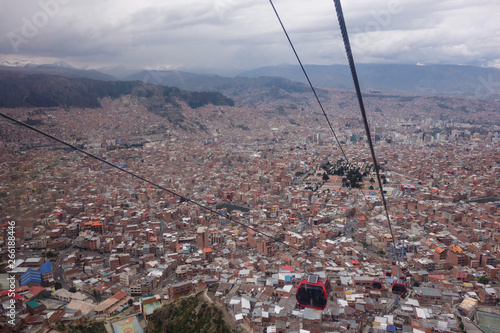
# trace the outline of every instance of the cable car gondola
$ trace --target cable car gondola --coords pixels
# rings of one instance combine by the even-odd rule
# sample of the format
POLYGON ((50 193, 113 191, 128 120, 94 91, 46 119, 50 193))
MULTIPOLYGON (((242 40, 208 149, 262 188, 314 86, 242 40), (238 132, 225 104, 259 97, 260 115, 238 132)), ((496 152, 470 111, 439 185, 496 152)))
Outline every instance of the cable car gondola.
POLYGON ((407 291, 407 288, 405 284, 401 283, 399 283, 395 280, 392 285, 392 290, 393 294, 400 295, 405 295, 407 291))
POLYGON ((382 289, 382 285, 381 281, 375 280, 372 283, 372 288, 375 289, 382 289))
POLYGON ((328 279, 320 277, 316 275, 311 274, 302 279, 297 289, 296 294, 297 303, 303 307, 317 309, 322 310, 326 307, 327 299, 331 289, 330 283, 328 279))

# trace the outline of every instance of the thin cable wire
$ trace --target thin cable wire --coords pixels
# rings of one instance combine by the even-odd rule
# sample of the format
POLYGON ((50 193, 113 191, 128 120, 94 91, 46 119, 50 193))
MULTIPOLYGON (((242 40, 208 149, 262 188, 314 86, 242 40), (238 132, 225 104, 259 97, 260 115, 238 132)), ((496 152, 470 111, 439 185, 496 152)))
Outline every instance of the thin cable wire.
POLYGON ((286 30, 274 5, 272 0, 269 0, 272 7, 276 16, 291 47, 299 64, 314 95, 330 128, 339 147, 342 153, 348 164, 350 164, 349 160, 343 149, 330 121, 317 94, 315 89, 311 82, 307 73, 304 67, 286 30))
MULTIPOLYGON (((299 64, 313 93, 318 104, 325 118, 341 152, 345 159, 349 167, 351 167, 351 163, 346 154, 338 138, 328 117, 323 106, 309 77, 292 42, 283 23, 282 22, 280 17, 276 9, 272 0, 269 0, 272 7, 277 18, 288 41, 299 64)), ((361 194, 366 202, 367 199, 363 191, 361 189, 361 194)))
POLYGON ((0 112, 0 116, 5 118, 40 134, 60 143, 76 150, 84 154, 109 165, 114 168, 126 173, 133 177, 141 180, 166 192, 176 196, 190 203, 198 206, 210 212, 226 218, 230 221, 264 236, 276 242, 282 243, 289 248, 299 251, 300 249, 284 242, 257 229, 248 225, 235 220, 228 216, 226 216, 219 212, 203 205, 195 201, 177 193, 151 181, 139 175, 118 166, 104 159, 71 144, 65 141, 45 132, 5 114, 0 112))
MULTIPOLYGON (((341 0, 333 0, 335 5, 336 11, 343 40, 355 88, 358 100, 369 145, 379 186, 388 224, 392 238, 394 248, 395 252, 397 248, 393 230, 387 207, 387 203, 383 192, 383 188, 378 165, 368 123, 360 87, 355 66, 354 60, 351 49, 347 30, 340 1, 341 0)), ((398 259, 398 268, 401 268, 398 259)))

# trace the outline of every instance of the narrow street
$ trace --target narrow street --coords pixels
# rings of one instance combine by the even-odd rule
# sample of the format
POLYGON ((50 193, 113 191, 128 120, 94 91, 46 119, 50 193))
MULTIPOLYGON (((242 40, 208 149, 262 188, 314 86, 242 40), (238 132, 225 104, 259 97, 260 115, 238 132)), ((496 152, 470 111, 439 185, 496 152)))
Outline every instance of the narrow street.
POLYGON ((59 253, 59 257, 57 259, 55 263, 53 272, 54 280, 61 283, 62 287, 63 288, 67 290, 72 287, 67 283, 67 282, 64 275, 62 265, 67 252, 71 251, 72 247, 71 245, 69 248, 65 249, 59 253))

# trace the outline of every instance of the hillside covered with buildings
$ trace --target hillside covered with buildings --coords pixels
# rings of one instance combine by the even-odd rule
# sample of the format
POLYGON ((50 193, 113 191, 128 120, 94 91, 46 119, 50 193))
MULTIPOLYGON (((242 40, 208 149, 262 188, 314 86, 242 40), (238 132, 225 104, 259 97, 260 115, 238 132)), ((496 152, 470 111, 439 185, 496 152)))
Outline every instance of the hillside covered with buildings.
POLYGON ((89 151, 110 163, 103 163, 3 119, 0 123, 0 219, 2 252, 0 332, 60 332, 79 324, 106 320, 107 330, 131 328, 141 333, 160 307, 201 291, 218 308, 234 330, 260 332, 406 332, 459 332, 464 325, 484 326, 496 319, 500 276, 500 198, 500 145, 499 102, 445 97, 391 95, 373 92, 366 96, 372 132, 396 239, 394 244, 381 203, 372 161, 352 93, 326 88, 321 94, 350 164, 359 169, 358 188, 345 187, 347 176, 336 167, 345 161, 321 114, 307 92, 272 88, 266 98, 260 99, 256 88, 230 96, 197 105, 175 95, 168 101, 155 96, 128 93, 99 98, 96 106, 4 107, 0 111, 89 151), (323 311, 299 307, 294 296, 305 271, 328 278, 333 286, 323 311), (397 301, 390 286, 399 275, 409 291, 397 301), (110 162, 167 188, 170 193, 114 169, 110 162), (8 251, 9 237, 15 237, 15 257, 8 251), (212 210, 191 203, 173 193, 186 197, 212 210), (374 280, 381 281, 382 289, 371 287, 374 280))

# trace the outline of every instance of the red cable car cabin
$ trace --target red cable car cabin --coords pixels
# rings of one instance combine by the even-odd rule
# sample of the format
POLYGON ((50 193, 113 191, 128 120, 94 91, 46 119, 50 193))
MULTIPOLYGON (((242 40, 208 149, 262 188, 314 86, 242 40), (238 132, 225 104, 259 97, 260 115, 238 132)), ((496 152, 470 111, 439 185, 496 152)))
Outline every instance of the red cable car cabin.
POLYGON ((304 278, 300 282, 296 292, 296 296, 297 302, 300 306, 310 308, 321 310, 325 308, 327 303, 327 299, 331 289, 331 286, 329 280, 325 278, 322 278, 316 275, 309 275, 304 278))
POLYGON ((400 295, 405 295, 407 291, 407 289, 406 285, 402 283, 398 283, 395 279, 392 285, 392 290, 393 294, 400 295))

